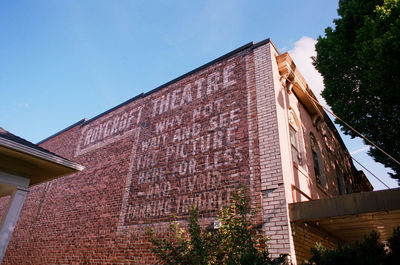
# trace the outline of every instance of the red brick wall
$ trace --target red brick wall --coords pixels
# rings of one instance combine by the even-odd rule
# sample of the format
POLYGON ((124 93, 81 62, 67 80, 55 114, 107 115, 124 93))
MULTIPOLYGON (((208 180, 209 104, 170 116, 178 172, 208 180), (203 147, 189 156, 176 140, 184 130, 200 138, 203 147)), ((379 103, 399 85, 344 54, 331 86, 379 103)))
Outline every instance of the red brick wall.
MULTIPOLYGON (((41 146, 87 167, 82 172, 33 187, 26 201, 4 260, 4 264, 154 264, 156 259, 151 254, 145 232, 146 226, 153 225, 161 232, 166 228, 171 216, 176 215, 181 221, 187 217, 189 207, 194 204, 198 209, 204 225, 211 224, 221 206, 227 203, 231 194, 241 182, 249 186, 254 206, 261 206, 261 186, 259 168, 257 125, 257 115, 255 106, 254 63, 251 49, 246 49, 183 78, 150 94, 132 101, 94 120, 76 126, 44 142, 41 146)), ((254 220, 261 222, 262 216, 254 220)))

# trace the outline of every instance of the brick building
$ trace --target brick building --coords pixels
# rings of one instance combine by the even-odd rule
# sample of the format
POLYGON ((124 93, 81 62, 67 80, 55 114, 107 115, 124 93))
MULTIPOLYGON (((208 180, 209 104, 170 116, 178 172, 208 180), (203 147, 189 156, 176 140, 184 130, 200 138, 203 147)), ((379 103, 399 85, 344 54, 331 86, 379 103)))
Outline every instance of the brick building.
POLYGON ((355 169, 350 156, 332 123, 323 110, 315 103, 316 99, 287 53, 281 55, 269 40, 256 43, 250 43, 157 88, 147 93, 139 95, 89 120, 83 120, 40 142, 41 146, 86 167, 82 172, 32 187, 26 201, 4 259, 6 264, 153 264, 157 262, 151 253, 145 231, 147 226, 152 225, 156 232, 162 233, 167 227, 172 214, 184 223, 191 205, 198 207, 202 225, 212 224, 220 208, 229 201, 230 195, 241 182, 248 187, 253 206, 262 208, 255 220, 270 238, 270 252, 274 255, 289 253, 293 262, 300 261, 309 255, 304 246, 312 245, 317 239, 329 246, 342 239, 315 225, 311 226, 300 217, 293 221, 290 204, 371 190, 371 185, 362 173, 355 169))

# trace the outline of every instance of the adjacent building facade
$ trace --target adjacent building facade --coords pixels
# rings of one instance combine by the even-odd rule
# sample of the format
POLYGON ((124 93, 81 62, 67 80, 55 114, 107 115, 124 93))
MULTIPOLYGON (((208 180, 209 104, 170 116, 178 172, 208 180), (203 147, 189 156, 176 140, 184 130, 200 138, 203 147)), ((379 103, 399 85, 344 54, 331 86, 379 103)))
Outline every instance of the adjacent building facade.
POLYGON ((146 227, 151 226, 161 235, 166 230, 172 214, 185 223, 191 205, 195 205, 199 211, 201 223, 206 227, 214 222, 219 209, 228 203, 231 195, 240 184, 248 186, 252 206, 262 210, 253 219, 270 238, 270 252, 274 255, 288 253, 293 263, 308 257, 304 239, 306 234, 308 245, 318 240, 329 246, 341 240, 319 229, 291 222, 288 204, 371 190, 371 185, 362 173, 354 168, 351 158, 334 126, 323 110, 288 54, 280 54, 269 39, 258 43, 250 43, 153 90, 129 100, 89 120, 83 120, 40 142, 42 147, 85 166, 82 172, 32 187, 26 201, 4 259, 4 264, 156 264, 146 233, 146 227))

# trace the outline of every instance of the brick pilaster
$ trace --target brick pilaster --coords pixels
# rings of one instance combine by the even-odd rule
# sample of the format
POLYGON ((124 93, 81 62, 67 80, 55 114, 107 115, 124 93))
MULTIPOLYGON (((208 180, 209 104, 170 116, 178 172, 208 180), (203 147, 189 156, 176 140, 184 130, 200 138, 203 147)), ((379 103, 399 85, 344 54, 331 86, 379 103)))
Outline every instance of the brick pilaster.
POLYGON ((286 198, 283 178, 278 125, 276 99, 274 84, 273 68, 271 54, 271 44, 268 44, 257 47, 254 51, 255 75, 255 80, 257 95, 256 99, 258 120, 261 183, 262 195, 263 228, 267 236, 270 236, 269 245, 269 250, 273 257, 285 253, 293 255, 291 244, 291 236, 286 198))

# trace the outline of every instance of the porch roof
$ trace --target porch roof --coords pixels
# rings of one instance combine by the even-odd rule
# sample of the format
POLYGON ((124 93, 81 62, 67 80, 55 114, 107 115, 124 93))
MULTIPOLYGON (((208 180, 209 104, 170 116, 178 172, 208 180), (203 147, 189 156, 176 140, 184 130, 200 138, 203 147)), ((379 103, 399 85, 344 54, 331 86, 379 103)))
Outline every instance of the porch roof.
POLYGON ((329 198, 289 204, 289 214, 291 222, 310 224, 334 236, 344 242, 350 243, 363 240, 364 235, 369 234, 373 229, 380 234, 380 238, 385 241, 392 235, 394 227, 400 226, 400 188, 387 190, 366 192, 357 193, 329 198))

